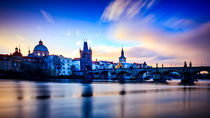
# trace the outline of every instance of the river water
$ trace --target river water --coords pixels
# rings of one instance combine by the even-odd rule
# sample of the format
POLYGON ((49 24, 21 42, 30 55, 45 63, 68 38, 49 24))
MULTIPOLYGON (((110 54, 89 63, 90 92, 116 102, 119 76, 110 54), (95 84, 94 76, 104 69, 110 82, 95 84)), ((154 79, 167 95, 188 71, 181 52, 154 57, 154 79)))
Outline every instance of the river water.
POLYGON ((175 117, 173 118, 182 117, 199 117, 201 118, 210 117, 210 81, 199 80, 194 86, 187 86, 179 85, 179 80, 170 81, 166 84, 144 83, 129 83, 125 84, 113 83, 94 83, 90 84, 72 83, 58 82, 60 83, 52 82, 41 82, 25 81, 3 80, 0 80, 0 118, 49 118, 75 118, 79 117, 90 118, 94 117, 97 118, 113 118, 152 117, 175 117))

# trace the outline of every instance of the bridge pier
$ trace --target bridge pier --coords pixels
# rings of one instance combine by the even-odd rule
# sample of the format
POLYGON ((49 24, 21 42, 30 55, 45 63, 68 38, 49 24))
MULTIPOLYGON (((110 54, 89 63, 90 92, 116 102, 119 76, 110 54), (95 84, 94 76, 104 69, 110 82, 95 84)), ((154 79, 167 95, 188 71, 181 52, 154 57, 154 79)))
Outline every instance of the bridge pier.
POLYGON ((184 66, 183 72, 184 70, 183 76, 181 80, 181 84, 191 84, 189 85, 194 84, 194 81, 196 81, 194 77, 192 71, 191 73, 192 69, 192 64, 190 61, 190 66, 188 67, 184 66))
POLYGON ((189 69, 186 69, 188 70, 184 72, 181 80, 181 84, 188 84, 193 85, 196 80, 197 82, 197 80, 193 74, 192 71, 191 73, 189 69))
POLYGON ((88 71, 84 71, 83 76, 84 74, 84 77, 82 83, 91 83, 93 80, 93 73, 91 72, 88 73, 88 71))

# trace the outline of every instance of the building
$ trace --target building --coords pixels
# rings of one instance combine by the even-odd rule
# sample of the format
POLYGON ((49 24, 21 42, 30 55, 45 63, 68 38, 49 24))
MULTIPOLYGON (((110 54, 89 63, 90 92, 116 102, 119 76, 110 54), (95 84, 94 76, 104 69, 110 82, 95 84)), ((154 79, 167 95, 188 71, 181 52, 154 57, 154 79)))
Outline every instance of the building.
POLYGON ((33 52, 34 53, 30 53, 30 49, 29 51, 29 53, 28 57, 40 57, 49 56, 49 52, 46 46, 42 44, 44 43, 40 40, 38 45, 35 46, 33 52))
POLYGON ((122 46, 121 56, 119 57, 119 61, 115 66, 115 68, 147 68, 148 67, 146 63, 147 62, 141 63, 126 63, 126 57, 124 55, 124 51, 122 46))
POLYGON ((90 47, 88 50, 88 43, 85 41, 84 43, 83 50, 80 50, 80 71, 91 70, 92 70, 92 51, 90 47))
MULTIPOLYGON (((125 68, 125 64, 127 66, 126 59, 124 55, 124 51, 122 46, 121 55, 119 58, 119 62, 116 64, 115 68, 125 68)), ((129 67, 127 67, 127 68, 128 68, 129 67)))
POLYGON ((72 74, 71 65, 72 67, 72 59, 70 58, 63 57, 62 55, 58 56, 59 55, 50 55, 48 56, 43 58, 44 62, 43 66, 45 66, 45 68, 42 68, 50 72, 51 76, 68 76, 72 74))
POLYGON ((120 62, 116 64, 115 68, 124 68, 123 64, 120 62))
POLYGON ((120 62, 116 64, 115 68, 129 68, 133 67, 132 64, 133 63, 122 63, 120 62))
POLYGON ((98 60, 92 62, 92 68, 93 70, 98 69, 113 69, 114 63, 110 61, 96 61, 98 60))
POLYGON ((6 71, 13 70, 12 67, 11 55, 5 54, 0 54, 0 70, 2 71, 6 71))
POLYGON ((71 65, 72 67, 72 59, 71 58, 67 58, 60 55, 59 57, 61 65, 61 69, 59 71, 59 75, 62 76, 67 76, 72 74, 71 65))
POLYGON ((18 49, 16 46, 15 51, 14 53, 9 55, 7 54, 3 55, 5 54, 1 54, 0 57, 0 70, 5 71, 11 71, 20 72, 21 70, 21 64, 23 60, 23 58, 20 48, 18 49))
POLYGON ((50 55, 48 56, 44 58, 43 57, 44 65, 46 68, 44 69, 48 70, 50 75, 53 76, 58 76, 60 72, 59 70, 61 69, 61 65, 60 61, 59 56, 55 55, 50 55))
POLYGON ((124 55, 124 51, 122 46, 121 55, 119 58, 119 62, 124 63, 126 63, 126 59, 124 55))
POLYGON ((80 71, 80 58, 75 58, 72 60, 72 64, 73 70, 78 71, 80 71))
MULTIPOLYGON (((47 75, 54 76, 67 76, 72 74, 73 67, 73 63, 76 71, 80 71, 80 58, 74 60, 73 62, 71 58, 68 58, 61 56, 63 55, 57 56, 59 55, 49 55, 49 52, 46 46, 44 46, 42 41, 40 40, 38 45, 35 46, 33 51, 34 52, 30 53, 30 49, 28 56, 22 56, 21 50, 17 48, 15 48, 15 52, 14 53, 9 55, 7 54, 0 54, 0 70, 3 71, 17 71, 15 72, 30 70, 37 70, 47 74, 47 75)), ((87 45, 88 44, 84 45, 84 51, 81 51, 82 56, 83 58, 83 62, 85 63, 91 61, 89 58, 92 58, 92 53, 91 49, 88 50, 86 49, 87 45), (86 60, 86 58, 88 54, 90 54, 88 58, 86 60)), ((92 64, 92 61, 91 63, 88 64, 92 64)))

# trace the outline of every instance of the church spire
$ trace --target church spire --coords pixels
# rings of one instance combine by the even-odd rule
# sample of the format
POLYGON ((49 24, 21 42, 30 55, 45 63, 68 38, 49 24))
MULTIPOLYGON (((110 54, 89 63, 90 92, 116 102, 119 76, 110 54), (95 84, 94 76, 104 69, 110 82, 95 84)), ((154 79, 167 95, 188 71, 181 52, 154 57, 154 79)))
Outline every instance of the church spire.
POLYGON ((123 47, 122 45, 121 56, 119 58, 119 62, 124 63, 126 63, 126 59, 124 55, 124 52, 123 47))
POLYGON ((122 44, 121 56, 122 57, 124 57, 124 53, 123 46, 122 44))

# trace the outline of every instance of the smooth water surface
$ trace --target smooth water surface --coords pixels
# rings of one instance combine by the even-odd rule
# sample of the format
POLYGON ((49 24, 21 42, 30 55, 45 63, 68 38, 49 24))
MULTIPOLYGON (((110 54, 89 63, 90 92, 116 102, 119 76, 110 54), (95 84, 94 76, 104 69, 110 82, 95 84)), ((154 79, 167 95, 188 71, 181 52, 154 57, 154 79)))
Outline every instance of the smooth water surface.
POLYGON ((175 117, 173 118, 182 117, 210 117, 210 81, 200 81, 193 86, 187 86, 179 85, 179 80, 171 81, 167 84, 141 83, 129 83, 125 84, 113 83, 94 83, 90 84, 70 83, 42 82, 23 81, 5 80, 1 79, 0 82, 0 118, 19 118, 23 117, 28 118, 67 118, 85 117, 86 118, 90 117, 119 118, 144 117, 175 117))

